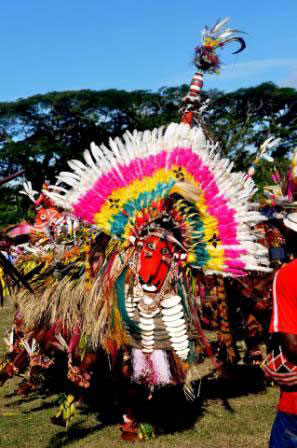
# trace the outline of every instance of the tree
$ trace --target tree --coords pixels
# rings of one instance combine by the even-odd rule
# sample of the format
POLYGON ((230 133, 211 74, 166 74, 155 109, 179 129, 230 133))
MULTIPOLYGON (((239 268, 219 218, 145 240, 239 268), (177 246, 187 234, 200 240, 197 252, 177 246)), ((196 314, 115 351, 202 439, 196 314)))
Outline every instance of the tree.
MULTIPOLYGON (((125 130, 142 130, 149 129, 180 120, 179 110, 182 100, 188 90, 188 86, 184 85, 176 87, 164 87, 156 92, 141 90, 129 92, 115 89, 100 91, 85 90, 77 91, 53 92, 43 95, 38 95, 8 103, 0 103, 0 178, 20 169, 25 169, 25 177, 33 183, 35 189, 39 189, 45 178, 53 182, 57 174, 67 168, 67 160, 74 158, 80 159, 84 150, 94 140, 97 144, 108 143, 108 138, 122 135, 125 130)), ((214 139, 219 139, 223 153, 234 161, 236 169, 246 170, 251 162, 258 147, 268 136, 281 137, 282 142, 274 152, 275 157, 286 157, 294 147, 297 130, 297 92, 290 88, 280 88, 271 83, 264 83, 259 86, 239 90, 226 94, 219 91, 202 92, 202 100, 210 96, 210 106, 205 115, 205 123, 214 139)), ((15 200, 16 185, 12 183, 12 187, 5 190, 1 189, 0 210, 1 222, 9 207, 13 210, 5 219, 14 221, 19 217, 21 207, 25 217, 28 207, 26 198, 15 200), (13 207, 6 204, 15 203, 13 207)))
POLYGON ((207 121, 214 136, 218 136, 221 144, 223 153, 233 160, 237 169, 245 170, 254 158, 254 154, 264 140, 270 136, 281 137, 281 144, 273 151, 272 156, 278 158, 288 156, 294 147, 297 135, 297 91, 292 88, 280 88, 271 83, 265 83, 255 87, 241 89, 227 94, 219 93, 215 97, 207 114, 207 121))

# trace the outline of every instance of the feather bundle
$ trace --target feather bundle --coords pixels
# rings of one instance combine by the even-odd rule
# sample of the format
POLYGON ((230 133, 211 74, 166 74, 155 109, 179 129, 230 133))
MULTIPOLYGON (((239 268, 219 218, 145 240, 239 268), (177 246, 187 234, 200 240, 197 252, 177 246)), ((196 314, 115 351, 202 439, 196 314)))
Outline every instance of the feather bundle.
POLYGON ((232 172, 232 164, 227 158, 220 159, 217 144, 207 141, 201 128, 191 128, 187 125, 171 123, 167 128, 160 128, 152 131, 125 133, 122 139, 110 140, 110 147, 91 145, 90 151, 84 151, 85 164, 79 161, 70 161, 73 173, 60 173, 59 181, 71 186, 67 189, 44 192, 60 206, 70 209, 74 215, 97 227, 105 233, 130 244, 129 238, 140 234, 143 228, 165 215, 172 217, 175 227, 182 229, 182 238, 188 240, 188 251, 187 264, 201 268, 208 272, 215 272, 233 276, 243 275, 247 269, 252 269, 266 271, 268 252, 254 252, 251 245, 247 246, 245 241, 254 241, 254 225, 265 218, 258 213, 249 209, 249 202, 256 190, 254 182, 245 174, 232 172), (167 205, 168 198, 172 198, 170 210, 167 205), (182 202, 175 201, 176 196, 181 198, 182 202))

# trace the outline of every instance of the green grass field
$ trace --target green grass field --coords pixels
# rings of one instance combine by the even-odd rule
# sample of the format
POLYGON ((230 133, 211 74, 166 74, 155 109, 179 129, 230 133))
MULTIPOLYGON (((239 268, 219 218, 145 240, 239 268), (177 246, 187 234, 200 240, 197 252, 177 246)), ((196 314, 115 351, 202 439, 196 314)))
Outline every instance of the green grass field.
MULTIPOLYGON (((206 448, 263 448, 267 445, 275 410, 278 394, 277 388, 272 388, 256 393, 258 387, 257 376, 253 372, 242 369, 237 372, 237 380, 227 384, 223 382, 202 380, 201 399, 199 403, 187 407, 184 403, 170 401, 167 406, 163 403, 162 412, 177 418, 172 427, 181 427, 186 426, 186 420, 194 422, 190 428, 183 431, 172 432, 145 443, 147 447, 173 448, 177 447, 206 448)), ((14 395, 16 381, 9 381, 0 390, 0 448, 58 448, 62 447, 85 448, 117 447, 129 444, 120 440, 119 424, 107 425, 101 421, 98 413, 82 411, 74 420, 67 431, 51 424, 50 419, 56 412, 55 397, 30 395, 26 397, 14 395)), ((12 315, 12 309, 6 304, 6 308, 0 309, 0 355, 4 353, 2 338, 5 329, 9 327, 9 323, 12 315)), ((140 442, 134 444, 135 447, 144 445, 140 442)))

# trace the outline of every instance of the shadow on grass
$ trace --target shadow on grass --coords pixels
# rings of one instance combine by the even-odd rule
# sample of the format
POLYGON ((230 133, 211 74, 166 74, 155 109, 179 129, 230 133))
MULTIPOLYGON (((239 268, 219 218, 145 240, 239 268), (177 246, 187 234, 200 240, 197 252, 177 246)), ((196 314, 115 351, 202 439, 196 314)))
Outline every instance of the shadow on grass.
MULTIPOLYGON (((227 411, 234 412, 228 400, 232 398, 265 391, 265 386, 262 371, 258 368, 243 366, 237 366, 227 371, 224 377, 215 378, 210 376, 204 377, 193 385, 195 401, 188 401, 185 397, 182 386, 168 386, 155 391, 151 400, 147 400, 148 394, 146 389, 139 385, 132 385, 127 380, 116 384, 109 380, 94 383, 91 390, 86 391, 83 404, 79 411, 80 416, 96 415, 99 422, 92 427, 85 427, 85 422, 73 423, 68 430, 59 431, 50 440, 46 448, 57 448, 64 447, 76 441, 80 441, 86 437, 108 426, 119 424, 122 420, 122 415, 127 411, 127 403, 132 409, 137 421, 152 423, 156 428, 158 434, 171 434, 184 431, 193 428, 197 422, 211 405, 210 400, 220 400, 227 411)), ((40 391, 35 392, 29 396, 6 405, 8 407, 31 402, 40 397, 40 391)), ((24 411, 26 414, 56 407, 54 400, 50 402, 43 402, 37 407, 24 411)), ((48 398, 50 394, 44 393, 44 396, 48 398)))
POLYGON ((204 399, 219 399, 226 400, 250 394, 251 393, 260 393, 266 390, 265 382, 263 373, 261 369, 256 367, 242 366, 238 365, 225 371, 225 375, 218 378, 207 377, 202 381, 201 396, 204 399))
MULTIPOLYGON (((133 407, 138 406, 135 409, 135 420, 143 422, 149 422, 155 426, 158 435, 171 434, 177 432, 181 432, 194 426, 198 417, 202 412, 201 402, 197 400, 190 402, 186 400, 182 388, 178 386, 173 386, 157 391, 152 400, 147 401, 147 391, 143 390, 139 387, 133 399, 133 407)), ((84 428, 84 421, 72 424, 68 430, 63 430, 54 435, 49 441, 46 448, 60 448, 68 446, 75 441, 78 442, 92 434, 105 428, 106 427, 122 423, 122 417, 123 409, 120 402, 116 403, 111 401, 111 402, 102 401, 97 404, 97 409, 96 411, 95 406, 80 409, 80 416, 89 414, 97 411, 97 420, 101 422, 92 427, 84 428)), ((120 428, 118 434, 120 442, 120 428)))
MULTIPOLYGON (((23 404, 27 404, 32 402, 36 400, 41 398, 41 397, 35 394, 33 396, 32 393, 30 395, 23 397, 22 397, 4 405, 6 407, 12 407, 19 406, 23 404)), ((11 397, 14 397, 15 399, 15 394, 11 397)), ((6 396, 5 396, 5 398, 10 398, 6 396)))
POLYGON ((29 409, 31 410, 26 410, 21 413, 23 414, 30 414, 33 412, 37 412, 48 409, 57 408, 57 406, 54 400, 51 402, 43 402, 38 406, 34 408, 29 409))
POLYGON ((100 424, 93 426, 95 427, 82 428, 80 423, 76 423, 71 426, 68 431, 64 430, 56 434, 50 439, 48 444, 46 448, 59 448, 64 447, 72 443, 72 442, 80 440, 102 429, 106 425, 100 424))
MULTIPOLYGON (((152 407, 152 416, 151 420, 156 427, 158 434, 172 434, 176 432, 181 432, 193 428, 197 421, 197 419, 203 415, 205 411, 205 407, 203 401, 200 396, 191 401, 187 400, 182 387, 180 386, 175 386, 162 389, 158 392, 156 394, 153 400, 152 407)), ((197 389, 196 384, 193 390, 197 389)))
POLYGON ((19 406, 23 404, 26 404, 31 403, 37 400, 44 400, 48 399, 52 396, 55 396, 56 392, 54 391, 48 390, 44 390, 44 388, 38 388, 32 391, 31 391, 27 394, 16 394, 16 391, 4 395, 4 398, 7 399, 12 400, 8 403, 5 403, 4 407, 10 407, 19 406))
POLYGON ((231 413, 235 412, 228 400, 232 398, 241 397, 250 394, 263 393, 266 389, 263 373, 260 368, 245 366, 237 366, 227 370, 224 377, 215 378, 210 376, 206 376, 192 386, 196 398, 193 402, 186 400, 182 387, 178 387, 164 388, 155 394, 153 399, 155 406, 152 406, 152 416, 151 420, 159 427, 162 434, 178 432, 193 428, 199 418, 201 418, 211 404, 209 401, 214 400, 221 400, 222 404, 227 411, 231 413))

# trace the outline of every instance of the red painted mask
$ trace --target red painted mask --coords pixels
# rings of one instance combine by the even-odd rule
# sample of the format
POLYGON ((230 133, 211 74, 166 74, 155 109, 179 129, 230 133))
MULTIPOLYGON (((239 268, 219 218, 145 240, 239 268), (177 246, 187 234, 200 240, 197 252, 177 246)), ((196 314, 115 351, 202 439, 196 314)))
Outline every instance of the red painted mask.
POLYGON ((42 208, 37 211, 37 215, 35 219, 34 227, 38 230, 41 231, 47 227, 50 227, 56 224, 56 222, 60 219, 62 215, 54 208, 50 208, 46 209, 42 208))
MULTIPOLYGON (((55 206, 54 202, 50 199, 42 192, 41 193, 35 202, 35 205, 37 210, 37 214, 35 220, 34 226, 36 230, 41 231, 45 231, 46 227, 53 227, 62 216, 58 211, 55 206)), ((46 180, 42 186, 42 190, 49 190, 49 184, 46 180)))
POLYGON ((172 242, 166 241, 156 236, 149 236, 142 241, 143 245, 140 254, 140 266, 139 275, 144 291, 155 293, 160 290, 163 284, 169 270, 170 264, 173 258, 174 252, 174 245, 172 242))

